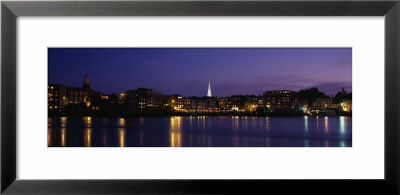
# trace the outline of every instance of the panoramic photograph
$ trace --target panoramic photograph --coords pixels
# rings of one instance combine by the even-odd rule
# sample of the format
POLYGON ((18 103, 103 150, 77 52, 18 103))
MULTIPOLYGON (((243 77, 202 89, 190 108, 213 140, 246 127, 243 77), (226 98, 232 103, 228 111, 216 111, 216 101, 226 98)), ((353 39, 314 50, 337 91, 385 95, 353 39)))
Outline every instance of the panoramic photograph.
POLYGON ((48 48, 48 147, 352 147, 352 48, 48 48))

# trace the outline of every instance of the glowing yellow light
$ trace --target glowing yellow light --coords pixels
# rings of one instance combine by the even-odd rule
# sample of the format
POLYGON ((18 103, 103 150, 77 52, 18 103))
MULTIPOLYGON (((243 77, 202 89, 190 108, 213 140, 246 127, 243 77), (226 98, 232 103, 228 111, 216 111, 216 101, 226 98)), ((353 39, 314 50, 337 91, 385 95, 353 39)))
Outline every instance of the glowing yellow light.
POLYGON ((67 117, 60 117, 61 122, 61 126, 64 127, 66 126, 67 122, 67 117))
POLYGON ((63 128, 61 130, 61 146, 63 146, 63 148, 66 144, 66 130, 67 129, 63 128))
POLYGON ((90 127, 92 122, 91 119, 91 117, 84 117, 84 124, 86 124, 90 127))
POLYGON ((308 118, 306 115, 304 118, 304 124, 306 133, 308 130, 308 118))
POLYGON ((339 121, 340 127, 340 134, 343 135, 345 134, 346 130, 345 121, 345 117, 341 116, 340 117, 339 121))
POLYGON ((181 147, 182 143, 181 138, 181 122, 182 118, 178 116, 179 117, 171 117, 170 120, 170 143, 171 147, 181 147))
POLYGON ((120 147, 125 147, 125 129, 123 128, 122 127, 119 131, 119 135, 120 147))
POLYGON ((181 133, 171 133, 170 137, 171 147, 181 147, 181 133))
POLYGON ((91 147, 91 130, 92 129, 88 128, 85 130, 84 139, 84 145, 87 147, 91 147))
POLYGON ((328 117, 327 116, 323 119, 326 119, 324 120, 325 122, 324 124, 325 128, 325 133, 328 133, 329 132, 329 128, 328 117))
POLYGON ((125 126, 126 124, 125 118, 120 118, 119 121, 119 126, 125 126))

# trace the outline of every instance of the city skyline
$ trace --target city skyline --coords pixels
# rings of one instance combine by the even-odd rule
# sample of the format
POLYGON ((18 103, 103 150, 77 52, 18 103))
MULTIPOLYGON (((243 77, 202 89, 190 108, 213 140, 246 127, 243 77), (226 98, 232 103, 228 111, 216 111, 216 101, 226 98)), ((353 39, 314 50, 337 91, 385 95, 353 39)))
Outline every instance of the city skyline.
POLYGON ((123 92, 130 89, 149 88, 168 94, 179 94, 183 96, 206 96, 208 81, 212 86, 212 95, 222 97, 236 95, 261 95, 264 91, 275 90, 290 90, 295 91, 316 87, 328 95, 334 95, 343 88, 351 93, 351 48, 49 48, 49 83, 62 84, 73 87, 81 87, 83 75, 90 75, 92 89, 109 94, 123 92), (248 64, 244 68, 243 64, 248 64))

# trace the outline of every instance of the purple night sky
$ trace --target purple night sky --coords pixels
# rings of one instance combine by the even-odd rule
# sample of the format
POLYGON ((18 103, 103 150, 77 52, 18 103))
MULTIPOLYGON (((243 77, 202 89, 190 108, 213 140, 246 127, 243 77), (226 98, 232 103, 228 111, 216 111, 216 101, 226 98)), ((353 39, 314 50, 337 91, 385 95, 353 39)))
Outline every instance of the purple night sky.
POLYGON ((185 96, 203 96, 207 94, 208 81, 210 80, 213 96, 248 95, 260 95, 267 90, 277 90, 284 89, 297 91, 301 89, 316 87, 328 95, 335 94, 342 88, 351 92, 352 88, 352 48, 346 48, 48 48, 48 84, 61 84, 74 87, 82 87, 84 74, 89 74, 92 89, 108 94, 124 92, 126 90, 142 87, 151 88, 164 94, 179 94, 185 96))

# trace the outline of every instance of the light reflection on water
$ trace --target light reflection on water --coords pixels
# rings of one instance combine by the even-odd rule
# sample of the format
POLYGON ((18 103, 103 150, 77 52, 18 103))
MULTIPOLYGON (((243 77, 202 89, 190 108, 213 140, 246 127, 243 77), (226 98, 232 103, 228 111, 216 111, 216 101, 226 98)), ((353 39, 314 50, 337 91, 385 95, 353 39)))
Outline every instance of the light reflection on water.
POLYGON ((341 135, 344 135, 346 131, 345 121, 345 117, 343 116, 341 116, 340 119, 340 131, 341 135))
POLYGON ((304 127, 306 133, 307 131, 308 133, 308 116, 304 116, 304 123, 305 129, 304 127))
POLYGON ((65 138, 66 140, 66 129, 67 128, 63 127, 61 129, 61 146, 65 147, 66 145, 65 138))
POLYGON ((62 127, 66 127, 67 123, 67 119, 69 118, 65 117, 60 117, 61 125, 62 127))
POLYGON ((190 117, 172 116, 174 117, 144 118, 97 118, 93 117, 71 118, 64 117, 56 118, 49 118, 48 123, 48 146, 61 147, 98 147, 102 146, 109 147, 138 147, 142 146, 147 147, 352 147, 352 117, 346 117, 240 117, 236 116, 232 117, 207 117, 203 116, 197 117, 190 117))
POLYGON ((324 127, 325 133, 329 133, 329 121, 327 115, 324 119, 324 127))
POLYGON ((182 117, 178 116, 174 116, 170 118, 170 146, 173 147, 181 147, 182 142, 181 137, 181 129, 182 131, 181 123, 182 117))
POLYGON ((119 128, 119 137, 120 147, 125 147, 125 133, 126 129, 124 128, 119 128))
POLYGON ((91 132, 92 134, 91 128, 87 128, 85 129, 84 140, 84 146, 87 147, 91 147, 91 135, 92 137, 91 132))
POLYGON ((119 126, 124 127, 126 126, 125 118, 119 118, 119 126))

